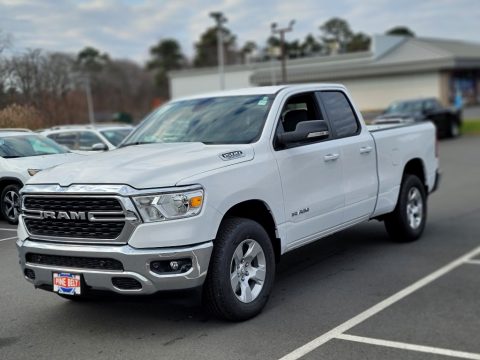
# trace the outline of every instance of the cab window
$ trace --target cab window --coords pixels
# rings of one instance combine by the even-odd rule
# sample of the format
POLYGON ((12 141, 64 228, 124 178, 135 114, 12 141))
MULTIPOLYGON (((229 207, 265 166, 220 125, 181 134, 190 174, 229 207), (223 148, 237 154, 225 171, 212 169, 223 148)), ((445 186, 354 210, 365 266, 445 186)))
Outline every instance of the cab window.
POLYGON ((322 91, 320 94, 321 101, 330 122, 335 131, 337 139, 352 136, 358 134, 360 130, 360 126, 354 111, 351 106, 349 101, 344 93, 340 91, 322 91))
POLYGON ((104 144, 103 143, 99 136, 94 133, 90 131, 83 131, 79 133, 79 145, 78 150, 91 150, 93 146, 94 145, 100 143, 104 144))
MULTIPOLYGON (((315 93, 311 93, 304 93, 292 96, 288 99, 283 107, 277 128, 277 134, 282 133, 295 131, 297 127, 298 123, 307 121, 318 120, 325 120, 315 97, 315 93)), ((303 141, 300 143, 292 144, 288 146, 289 148, 308 144, 320 141, 324 141, 325 139, 320 140, 313 138, 308 142, 303 141)), ((275 143, 275 149, 281 151, 282 147, 275 143)))

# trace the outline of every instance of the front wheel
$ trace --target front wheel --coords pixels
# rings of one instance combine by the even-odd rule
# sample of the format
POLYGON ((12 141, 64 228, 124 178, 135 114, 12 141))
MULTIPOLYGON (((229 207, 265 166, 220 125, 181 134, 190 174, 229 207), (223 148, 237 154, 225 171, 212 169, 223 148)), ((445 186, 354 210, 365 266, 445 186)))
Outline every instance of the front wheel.
POLYGON ((222 224, 214 243, 214 247, 205 284, 204 283, 203 296, 204 304, 211 313, 217 317, 232 321, 240 321, 249 319, 260 313, 267 301, 273 286, 275 271, 275 257, 271 240, 263 227, 253 220, 241 218, 227 218, 222 224))
POLYGON ((2 215, 10 224, 18 224, 18 212, 17 208, 19 204, 19 200, 20 198, 19 193, 20 187, 15 184, 10 184, 5 187, 2 192, 0 202, 0 207, 2 215))
POLYGON ((403 179, 397 204, 393 212, 389 214, 385 219, 385 226, 388 233, 392 239, 401 242, 408 242, 417 240, 422 234, 425 227, 427 215, 427 203, 425 186, 417 176, 410 174, 406 174, 403 179))

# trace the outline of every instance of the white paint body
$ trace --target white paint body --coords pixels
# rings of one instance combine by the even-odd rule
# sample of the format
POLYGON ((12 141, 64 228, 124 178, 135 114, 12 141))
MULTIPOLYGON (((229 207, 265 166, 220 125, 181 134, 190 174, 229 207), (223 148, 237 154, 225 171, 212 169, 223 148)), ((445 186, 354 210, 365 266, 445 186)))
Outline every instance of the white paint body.
MULTIPOLYGON (((134 248, 162 248, 192 245, 214 240, 224 215, 235 205, 248 200, 262 200, 272 213, 283 253, 355 224, 392 211, 395 207, 405 166, 410 159, 421 159, 426 177, 426 185, 430 191, 434 186, 438 162, 435 153, 435 127, 429 123, 401 127, 381 126, 372 127, 373 133, 366 126, 359 111, 355 108, 362 130, 357 136, 311 144, 275 152, 272 142, 282 107, 290 96, 307 91, 338 90, 349 94, 342 85, 319 84, 304 85, 255 88, 218 93, 210 96, 224 96, 277 93, 273 102, 262 133, 257 142, 243 145, 206 145, 199 143, 165 144, 152 144, 127 147, 89 157, 79 163, 63 165, 40 173, 30 180, 28 184, 58 184, 65 187, 74 184, 125 184, 137 189, 157 190, 166 187, 201 184, 205 191, 205 202, 201 213, 195 217, 138 225, 127 243, 134 248), (220 159, 220 153, 241 150, 246 156, 227 161, 220 159), (324 161, 324 156, 333 153, 340 155, 336 161, 324 161), (295 217, 291 214, 305 208, 310 210, 295 217), (364 148, 372 150, 361 153, 364 148)), ((21 224, 18 233, 21 242, 28 236, 21 224)))

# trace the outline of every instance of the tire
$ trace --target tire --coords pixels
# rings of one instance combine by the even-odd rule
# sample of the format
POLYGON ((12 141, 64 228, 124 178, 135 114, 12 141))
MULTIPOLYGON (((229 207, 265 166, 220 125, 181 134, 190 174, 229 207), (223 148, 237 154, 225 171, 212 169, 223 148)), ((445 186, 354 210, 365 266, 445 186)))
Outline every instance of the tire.
POLYGON ((1 194, 0 205, 0 210, 3 218, 11 224, 18 224, 18 214, 17 207, 19 199, 19 194, 20 186, 16 184, 12 184, 5 186, 1 194))
POLYGON ((427 199, 425 187, 421 181, 416 175, 406 174, 403 179, 397 204, 393 212, 388 215, 385 219, 385 227, 390 237, 397 242, 411 242, 419 239, 423 232, 425 227, 427 216, 427 199))
POLYGON ((447 136, 449 138, 456 138, 456 137, 460 136, 460 127, 458 122, 454 120, 450 120, 448 125, 447 136))
POLYGON ((203 303, 207 310, 216 317, 231 321, 242 321, 252 318, 261 312, 267 302, 273 286, 275 273, 275 257, 272 242, 264 228, 253 220, 242 218, 228 218, 223 221, 215 240, 206 280, 203 289, 203 303), (253 250, 254 256, 249 256, 253 250))

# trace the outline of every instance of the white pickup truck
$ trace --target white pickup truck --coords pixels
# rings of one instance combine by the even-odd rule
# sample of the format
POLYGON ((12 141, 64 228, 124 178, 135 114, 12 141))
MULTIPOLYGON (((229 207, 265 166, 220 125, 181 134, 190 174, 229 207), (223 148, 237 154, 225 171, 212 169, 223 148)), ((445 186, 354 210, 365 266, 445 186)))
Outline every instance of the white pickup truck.
POLYGON ((378 125, 368 129, 344 86, 329 84, 309 84, 253 88, 193 97, 172 101, 154 112, 126 139, 120 148, 73 164, 64 164, 37 174, 23 187, 17 245, 23 274, 35 287, 55 292, 63 297, 75 300, 103 291, 134 295, 167 290, 203 287, 203 297, 208 309, 221 318, 238 321, 253 317, 262 310, 272 290, 276 264, 284 253, 356 224, 373 219, 384 220, 389 236, 398 241, 413 241, 420 237, 426 224, 428 194, 435 190, 439 178, 434 125, 428 122, 403 126, 378 125))

